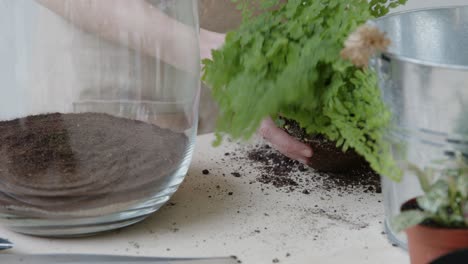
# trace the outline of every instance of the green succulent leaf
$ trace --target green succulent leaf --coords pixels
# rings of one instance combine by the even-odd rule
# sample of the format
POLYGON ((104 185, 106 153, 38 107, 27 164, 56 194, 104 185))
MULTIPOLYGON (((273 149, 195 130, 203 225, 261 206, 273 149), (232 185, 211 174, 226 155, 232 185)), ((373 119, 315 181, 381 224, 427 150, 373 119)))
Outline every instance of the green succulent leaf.
POLYGON ((396 216, 392 219, 391 224, 392 228, 397 232, 400 232, 406 230, 406 229, 416 225, 420 224, 425 220, 429 217, 428 216, 425 212, 417 210, 409 210, 403 212, 396 216))
POLYGON ((467 226, 468 228, 468 201, 465 201, 463 208, 463 212, 464 216, 465 226, 467 226))
POLYGON ((428 167, 425 171, 420 169, 419 167, 413 164, 407 164, 406 168, 407 166, 408 171, 411 171, 415 173, 418 178, 421 187, 424 192, 428 192, 430 190, 431 186, 431 178, 432 180, 434 174, 434 170, 428 167))
POLYGON ((449 187, 446 181, 439 180, 431 186, 428 192, 426 192, 424 196, 417 198, 418 204, 424 211, 434 214, 441 210, 449 204, 449 187))
MULTIPOLYGON (((423 170, 414 165, 407 166, 417 174, 421 185, 425 193, 422 197, 417 198, 417 203, 419 207, 424 213, 428 221, 432 224, 447 228, 468 228, 468 166, 465 158, 458 153, 455 160, 448 160, 439 164, 443 167, 437 170, 434 168, 427 168, 423 170), (433 181, 435 178, 438 180, 433 181)), ((400 216, 403 218, 406 216, 400 216)))
MULTIPOLYGON (((456 178, 456 184, 457 190, 455 191, 459 192, 462 197, 468 197, 468 176, 464 177, 460 177, 456 178)), ((465 172, 462 174, 467 175, 468 175, 468 172, 465 172)))

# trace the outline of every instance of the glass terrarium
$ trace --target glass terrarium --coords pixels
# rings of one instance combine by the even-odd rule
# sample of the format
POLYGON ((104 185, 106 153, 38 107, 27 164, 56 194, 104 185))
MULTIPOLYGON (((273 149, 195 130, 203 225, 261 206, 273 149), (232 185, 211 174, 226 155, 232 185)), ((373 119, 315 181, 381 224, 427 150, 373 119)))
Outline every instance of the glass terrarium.
POLYGON ((117 228, 138 222, 161 207, 177 189, 186 174, 191 158, 197 125, 200 67, 198 40, 198 27, 197 0, 74 1, 24 0, 0 0, 0 78, 2 82, 0 101, 0 222, 16 232, 45 236, 69 236, 84 235, 117 228))

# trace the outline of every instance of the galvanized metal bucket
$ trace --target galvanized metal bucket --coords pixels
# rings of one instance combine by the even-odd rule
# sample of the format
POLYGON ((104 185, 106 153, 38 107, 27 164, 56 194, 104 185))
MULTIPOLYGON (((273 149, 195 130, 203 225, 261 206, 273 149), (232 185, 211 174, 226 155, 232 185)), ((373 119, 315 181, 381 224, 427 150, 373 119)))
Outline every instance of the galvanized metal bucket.
MULTIPOLYGON (((441 160, 459 151, 468 156, 468 6, 418 10, 393 14, 376 20, 377 25, 392 41, 389 51, 374 59, 371 64, 378 73, 384 100, 393 112, 393 128, 389 133, 389 137, 393 142, 393 156, 398 161, 408 161, 422 168, 433 165, 435 160, 441 160)), ((404 171, 404 178, 399 184, 383 177, 382 181, 386 216, 386 228, 390 240, 404 248, 406 247, 406 240, 403 234, 394 233, 388 221, 398 213, 402 203, 421 194, 417 178, 409 171, 404 171)))

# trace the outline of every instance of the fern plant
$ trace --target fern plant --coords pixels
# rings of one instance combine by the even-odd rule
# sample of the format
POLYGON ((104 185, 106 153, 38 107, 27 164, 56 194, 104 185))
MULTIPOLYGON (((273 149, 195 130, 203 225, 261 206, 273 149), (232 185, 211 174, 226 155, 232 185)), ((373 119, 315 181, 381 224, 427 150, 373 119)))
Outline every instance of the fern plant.
POLYGON ((310 134, 321 134, 341 147, 344 151, 351 148, 364 157, 375 171, 396 180, 402 175, 391 156, 389 143, 384 136, 390 120, 390 113, 382 101, 378 87, 376 74, 370 70, 358 68, 339 56, 348 35, 360 25, 371 19, 384 15, 392 8, 405 3, 407 0, 350 0, 346 1, 338 0, 321 1, 313 0, 289 0, 285 3, 275 0, 235 0, 245 16, 243 22, 237 31, 228 33, 224 47, 212 53, 212 60, 203 60, 204 70, 203 80, 212 87, 212 93, 220 108, 220 114, 217 124, 218 144, 226 134, 235 139, 247 139, 253 135, 259 126, 262 119, 268 116, 277 117, 279 112, 283 117, 294 120, 310 134), (252 2, 265 11, 258 16, 252 17, 252 2))

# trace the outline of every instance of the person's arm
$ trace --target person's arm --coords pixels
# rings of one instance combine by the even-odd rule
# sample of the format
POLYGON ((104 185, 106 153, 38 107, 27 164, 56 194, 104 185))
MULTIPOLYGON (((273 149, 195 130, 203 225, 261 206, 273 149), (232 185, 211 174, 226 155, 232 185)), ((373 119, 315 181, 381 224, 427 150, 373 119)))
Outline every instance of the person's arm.
MULTIPOLYGON (((189 61, 198 50, 192 50, 198 48, 196 41, 198 41, 197 29, 186 25, 168 16, 145 0, 35 0, 41 4, 81 28, 116 43, 127 45, 131 48, 160 59, 178 68, 188 71, 193 69, 193 63, 199 63, 199 61, 189 61)), ((218 48, 224 41, 224 35, 212 32, 201 30, 200 35, 201 50, 202 56, 210 56, 211 48, 218 48), (216 44, 209 41, 217 41, 216 44)))
MULTIPOLYGON (((188 44, 197 39, 195 29, 187 26, 171 18, 144 0, 35 0, 46 7, 87 31, 100 35, 111 41, 123 44, 120 35, 128 37, 127 45, 133 49, 142 51, 149 55, 157 57, 174 66, 189 71, 194 67, 186 61, 193 56, 193 50, 187 49, 191 47, 196 48, 196 43, 188 44)), ((268 118, 263 121, 259 133, 277 149, 286 156, 307 163, 312 154, 311 148, 307 145, 298 141, 279 128, 268 118)), ((201 29, 200 34, 200 54, 202 59, 211 57, 211 50, 219 48, 224 42, 225 35, 201 29)))
POLYGON ((221 47, 224 43, 225 39, 225 34, 206 30, 204 29, 200 29, 200 55, 202 60, 205 59, 210 59, 212 58, 211 51, 214 50, 221 48, 221 47))

